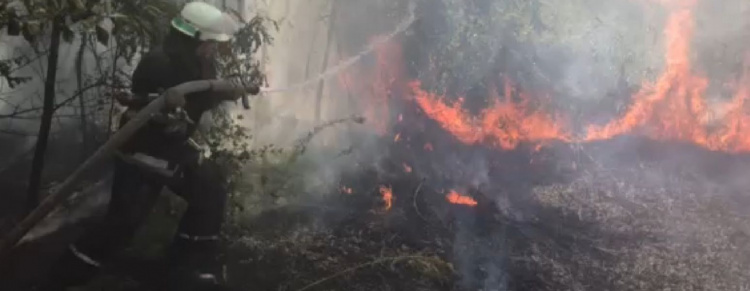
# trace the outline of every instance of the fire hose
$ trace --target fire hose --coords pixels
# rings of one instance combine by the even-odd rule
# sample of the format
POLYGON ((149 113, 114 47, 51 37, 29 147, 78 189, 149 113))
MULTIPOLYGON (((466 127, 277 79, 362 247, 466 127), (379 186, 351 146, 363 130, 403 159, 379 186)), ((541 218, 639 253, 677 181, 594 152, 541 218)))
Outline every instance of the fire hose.
POLYGON ((410 15, 403 21, 390 33, 384 36, 378 40, 371 43, 357 54, 341 62, 335 66, 312 78, 289 86, 276 88, 264 87, 261 88, 261 92, 266 93, 271 93, 286 92, 301 89, 306 87, 312 85, 336 75, 341 71, 357 63, 365 56, 370 54, 381 45, 389 41, 409 28, 414 22, 416 20, 414 12, 415 7, 412 1, 410 5, 410 15))
MULTIPOLYGON (((155 115, 165 109, 182 107, 185 103, 185 94, 206 91, 221 93, 229 93, 233 97, 242 96, 243 103, 247 103, 248 94, 259 94, 259 87, 241 87, 229 81, 215 80, 204 80, 184 83, 169 89, 161 96, 150 103, 136 114, 130 121, 125 124, 102 146, 73 172, 42 201, 39 206, 30 213, 12 230, 0 242, 0 264, 2 264, 19 241, 35 226, 41 221, 62 202, 74 193, 78 183, 97 166, 108 161, 115 156, 118 149, 126 142, 155 115)), ((233 99, 221 101, 233 101, 233 99)), ((222 96, 225 94, 216 94, 222 96)))
POLYGON ((278 88, 245 86, 237 85, 231 81, 213 80, 194 81, 181 84, 169 89, 141 110, 90 157, 85 161, 58 186, 30 213, 12 230, 0 242, 0 264, 2 264, 20 240, 62 202, 75 193, 75 186, 93 169, 97 166, 108 161, 116 155, 117 150, 154 116, 166 108, 181 108, 185 103, 185 94, 206 91, 221 93, 232 93, 232 97, 241 96, 243 108, 249 109, 250 105, 248 94, 287 92, 303 88, 326 79, 351 66, 358 62, 365 56, 373 52, 377 47, 393 38, 407 29, 415 21, 414 6, 410 6, 410 16, 399 24, 396 29, 376 42, 372 43, 362 51, 315 77, 293 85, 278 88))

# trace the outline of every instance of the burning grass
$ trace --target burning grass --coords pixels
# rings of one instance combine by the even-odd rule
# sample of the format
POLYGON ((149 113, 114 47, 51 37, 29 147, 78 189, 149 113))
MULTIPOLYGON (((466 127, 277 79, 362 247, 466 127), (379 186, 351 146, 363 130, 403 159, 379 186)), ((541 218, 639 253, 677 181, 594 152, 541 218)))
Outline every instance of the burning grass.
POLYGON ((426 239, 422 242, 409 239, 414 233, 405 233, 406 229, 395 226, 396 223, 411 223, 381 212, 364 209, 350 208, 348 215, 334 211, 325 213, 320 217, 321 212, 289 207, 265 213, 252 224, 258 227, 250 227, 248 233, 232 240, 230 247, 229 278, 238 288, 269 290, 451 290, 450 285, 454 277, 453 267, 445 258, 447 254, 440 243, 450 244, 450 239, 430 230, 422 231, 419 235, 426 239), (278 225, 280 221, 286 221, 296 215, 299 222, 284 226, 278 225))
MULTIPOLYGON (((747 151, 745 102, 749 88, 739 85, 721 118, 711 120, 713 112, 704 97, 708 82, 691 66, 689 45, 694 25, 691 4, 672 7, 663 33, 666 39, 665 68, 653 84, 646 82, 623 114, 602 125, 590 125, 578 136, 561 116, 545 113, 545 99, 535 98, 507 78, 488 82, 484 108, 468 111, 465 98, 452 101, 404 75, 401 46, 389 42, 376 52, 376 69, 349 72, 339 77, 361 101, 367 124, 381 136, 383 156, 347 173, 323 200, 292 200, 284 205, 233 221, 227 236, 227 276, 232 284, 245 289, 278 290, 740 290, 750 285, 746 272, 750 265, 750 217, 743 214, 750 201, 744 192, 750 185, 736 174, 750 171, 750 159, 740 154, 747 151), (635 133, 649 139, 630 138, 635 133), (502 84, 499 94, 493 83, 502 84)), ((258 186, 243 194, 279 196, 298 188, 288 186, 301 167, 295 155, 289 164, 254 170, 259 185, 277 184, 272 192, 258 186)), ((747 82, 747 65, 742 80, 747 82)))
MULTIPOLYGON (((664 144, 641 140, 646 146, 637 160, 615 165, 599 157, 596 147, 585 148, 581 159, 560 163, 577 163, 575 172, 569 180, 538 183, 532 180, 518 181, 516 185, 500 185, 461 193, 451 190, 444 195, 436 183, 406 175, 378 179, 364 171, 349 178, 355 193, 329 198, 323 206, 288 207, 263 214, 248 227, 248 233, 233 243, 234 271, 230 277, 247 279, 247 286, 262 286, 278 290, 298 290, 312 284, 311 290, 698 290, 733 290, 750 283, 743 273, 750 265, 747 246, 750 220, 735 207, 741 198, 732 194, 740 186, 729 182, 730 178, 706 174, 707 168, 719 165, 747 168, 747 162, 728 162, 731 156, 707 152, 693 147, 672 147, 673 157, 691 155, 698 160, 678 161, 657 152, 664 144), (381 192, 383 182, 389 184, 393 200, 390 209, 385 212, 381 192), (663 156, 662 160, 653 160, 649 155, 663 156), (492 187, 517 189, 504 191, 492 187)), ((401 163, 395 156, 389 166, 397 169, 401 163)), ((518 151, 499 155, 527 155, 518 151)), ((551 147, 555 150, 571 151, 566 147, 551 147)), ((547 149, 536 155, 550 154, 547 149)))

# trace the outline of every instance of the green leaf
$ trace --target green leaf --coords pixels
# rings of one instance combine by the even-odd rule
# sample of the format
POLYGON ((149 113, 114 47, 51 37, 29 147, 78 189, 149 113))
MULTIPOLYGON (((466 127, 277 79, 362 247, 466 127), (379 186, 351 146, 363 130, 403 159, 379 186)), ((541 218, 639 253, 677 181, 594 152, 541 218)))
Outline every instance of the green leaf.
POLYGON ((103 45, 107 46, 109 42, 110 34, 105 29, 100 26, 96 26, 96 35, 97 41, 103 45))
POLYGON ((76 12, 83 12, 87 9, 81 0, 70 0, 68 1, 70 5, 70 6, 74 8, 76 12))

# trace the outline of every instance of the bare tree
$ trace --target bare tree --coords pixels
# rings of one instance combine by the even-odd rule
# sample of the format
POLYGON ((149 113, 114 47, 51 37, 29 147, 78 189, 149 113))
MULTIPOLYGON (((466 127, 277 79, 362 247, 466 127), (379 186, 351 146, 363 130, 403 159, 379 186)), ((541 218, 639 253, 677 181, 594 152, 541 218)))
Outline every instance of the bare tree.
POLYGON ((44 102, 41 121, 38 133, 32 164, 32 168, 28 182, 27 199, 27 206, 29 210, 34 209, 39 202, 39 192, 46 153, 51 126, 54 113, 55 99, 55 86, 57 78, 57 73, 60 43, 61 39, 64 22, 63 16, 57 16, 52 21, 52 27, 50 49, 50 53, 48 58, 47 71, 44 89, 44 102))

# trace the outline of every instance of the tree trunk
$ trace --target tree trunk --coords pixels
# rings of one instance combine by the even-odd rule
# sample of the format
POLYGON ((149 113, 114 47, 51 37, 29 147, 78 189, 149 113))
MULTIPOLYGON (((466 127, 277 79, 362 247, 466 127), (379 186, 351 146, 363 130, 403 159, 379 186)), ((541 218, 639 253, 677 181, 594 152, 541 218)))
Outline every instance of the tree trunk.
POLYGON ((27 195, 27 208, 29 211, 35 208, 39 202, 39 194, 42 181, 42 176, 45 163, 45 157, 53 118, 55 109, 55 88, 61 35, 63 22, 61 18, 56 18, 53 21, 46 76, 44 90, 43 112, 36 142, 30 177, 29 176, 27 195))
POLYGON ((81 36, 81 42, 77 56, 76 63, 76 75, 78 91, 80 93, 79 99, 80 126, 82 138, 82 145, 81 160, 85 160, 87 157, 90 143, 89 140, 89 136, 87 131, 88 125, 86 113, 85 99, 85 95, 82 91, 83 87, 83 70, 84 56, 87 34, 83 33, 81 36))
POLYGON ((111 137, 113 132, 114 115, 116 101, 114 97, 116 92, 116 86, 120 86, 118 82, 116 82, 117 62, 119 55, 119 46, 115 45, 112 63, 111 74, 111 81, 112 90, 110 91, 112 96, 108 115, 107 138, 111 137))
MULTIPOLYGON (((324 52, 324 56, 323 63, 321 67, 321 74, 324 74, 328 67, 330 52, 331 45, 334 38, 334 31, 336 19, 337 10, 336 8, 338 0, 332 0, 330 13, 329 18, 329 25, 328 29, 326 47, 324 52)), ((315 113, 315 123, 316 125, 320 123, 321 117, 322 101, 324 85, 325 85, 325 80, 321 79, 318 84, 316 96, 315 113)))
POLYGON ((312 57, 313 53, 315 50, 315 44, 316 44, 319 31, 319 26, 316 25, 315 29, 313 33, 313 38, 310 45, 310 49, 308 52, 306 62, 304 78, 303 81, 309 80, 310 70, 312 61, 312 57))

